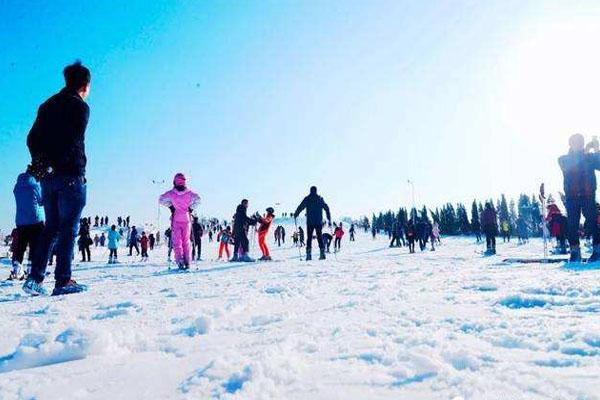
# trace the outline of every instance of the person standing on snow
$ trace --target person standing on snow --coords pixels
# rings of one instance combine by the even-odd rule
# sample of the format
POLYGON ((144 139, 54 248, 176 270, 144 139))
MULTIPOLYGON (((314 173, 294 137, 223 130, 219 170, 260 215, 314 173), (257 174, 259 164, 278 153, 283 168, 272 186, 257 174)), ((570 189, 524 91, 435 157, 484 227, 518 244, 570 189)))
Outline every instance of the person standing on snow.
POLYGON ((341 250, 341 241, 345 233, 343 229, 343 224, 340 222, 339 226, 335 228, 334 233, 335 238, 334 241, 334 252, 337 252, 341 250))
POLYGON ((136 252, 139 257, 140 253, 140 252, 138 244, 139 240, 139 234, 137 230, 136 226, 133 226, 130 231, 128 239, 129 243, 128 242, 129 250, 129 256, 133 256, 133 249, 135 248, 136 252))
POLYGON ((191 256, 190 252, 191 214, 193 210, 199 203, 200 199, 198 195, 186 187, 186 177, 181 173, 177 173, 174 178, 173 183, 174 187, 160 196, 159 201, 160 204, 169 208, 172 214, 171 219, 171 240, 175 254, 176 262, 179 268, 185 270, 189 269, 191 256))
POLYGON ((234 239, 234 253, 231 261, 252 262, 256 261, 249 256, 249 241, 247 235, 248 227, 251 225, 256 225, 257 222, 255 218, 251 218, 247 216, 248 203, 248 199, 243 199, 236 209, 236 212, 234 218, 233 235, 234 239))
POLYGON ((39 109, 36 119, 27 137, 27 143, 32 159, 32 175, 41 182, 44 204, 46 223, 32 261, 31 273, 23 287, 24 291, 34 296, 47 293, 42 284, 45 278, 51 245, 56 241, 57 260, 54 274, 55 286, 52 295, 61 295, 82 292, 88 288, 73 281, 71 268, 74 251, 74 243, 82 211, 86 203, 86 187, 85 170, 87 161, 85 151, 85 133, 89 117, 89 106, 84 102, 90 91, 91 74, 89 70, 78 61, 66 67, 63 72, 66 84, 65 88, 42 104, 39 109))
POLYGON ((26 249, 29 247, 30 258, 35 253, 41 235, 44 228, 44 221, 42 205, 42 190, 40 185, 36 179, 30 174, 30 167, 28 167, 26 172, 20 174, 17 179, 13 192, 16 203, 16 213, 15 220, 17 228, 15 234, 16 238, 13 242, 14 246, 14 250, 12 254, 12 270, 8 279, 13 280, 17 279, 22 281, 30 271, 23 271, 22 266, 26 249))
POLYGON ((149 257, 148 256, 149 239, 147 236, 145 231, 143 231, 140 239, 141 253, 142 261, 147 261, 149 257))
POLYGON ((148 237, 149 241, 149 248, 151 251, 155 249, 154 248, 156 241, 155 237, 153 233, 150 233, 148 237))
POLYGON ((118 262, 118 256, 117 252, 118 246, 118 242, 122 239, 122 235, 116 230, 116 226, 112 225, 110 230, 108 233, 108 240, 109 258, 108 263, 113 264, 118 262))
POLYGON ((217 236, 217 240, 219 243, 218 260, 222 260, 223 251, 225 251, 228 261, 230 257, 229 246, 232 239, 231 227, 227 226, 227 227, 219 232, 217 236))
POLYGON ((600 152, 598 140, 594 138, 586 147, 584 137, 580 134, 575 134, 569 138, 569 153, 560 157, 558 161, 564 177, 564 188, 568 225, 568 239, 570 247, 570 262, 581 262, 581 254, 579 238, 579 224, 582 213, 586 221, 584 225, 586 232, 590 233, 593 239, 593 251, 588 262, 595 262, 600 260, 600 233, 596 222, 598 214, 595 201, 597 184, 595 171, 600 169, 600 152))
POLYGON ((349 240, 351 241, 355 241, 355 228, 354 224, 351 224, 351 226, 349 230, 350 238, 349 240))
POLYGON ((320 259, 324 260, 326 258, 324 244, 322 238, 323 217, 322 214, 324 210, 330 227, 331 225, 331 218, 329 206, 325 202, 322 197, 317 194, 317 186, 311 186, 309 195, 304 198, 294 213, 295 221, 302 211, 306 208, 307 230, 308 239, 306 251, 306 259, 307 261, 312 259, 312 244, 313 234, 316 232, 320 253, 320 259))
POLYGON ((489 255, 496 255, 496 238, 498 231, 497 215, 495 210, 491 202, 487 202, 483 211, 481 215, 481 223, 483 232, 486 237, 486 243, 487 247, 486 254, 489 255))
POLYGON ((192 229, 191 233, 192 243, 192 260, 196 260, 196 250, 197 252, 197 261, 201 261, 201 252, 202 244, 201 242, 204 231, 202 224, 201 225, 197 217, 193 217, 192 229))
POLYGON ((270 227, 274 218, 274 208, 270 207, 266 209, 266 214, 263 218, 258 214, 257 219, 259 224, 258 233, 258 241, 260 249, 263 255, 260 259, 262 261, 272 261, 268 247, 266 243, 266 237, 268 233, 270 227))

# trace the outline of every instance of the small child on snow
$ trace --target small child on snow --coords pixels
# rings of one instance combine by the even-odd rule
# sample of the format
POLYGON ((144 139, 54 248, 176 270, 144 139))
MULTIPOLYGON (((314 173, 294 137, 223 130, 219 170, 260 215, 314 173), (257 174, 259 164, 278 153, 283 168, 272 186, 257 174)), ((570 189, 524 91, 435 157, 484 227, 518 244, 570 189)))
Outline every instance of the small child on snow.
POLYGON ((149 239, 144 230, 140 239, 142 261, 147 261, 148 259, 148 255, 149 239))
POLYGON ((343 226, 341 222, 338 227, 335 228, 334 233, 335 238, 334 241, 334 251, 339 251, 341 247, 341 240, 345 233, 343 229, 343 226))
POLYGON ((191 224, 191 213, 200 200, 199 196, 186 187, 186 177, 181 173, 177 173, 174 178, 173 183, 174 187, 160 196, 159 201, 160 204, 169 208, 172 212, 171 223, 171 236, 177 264, 180 269, 189 269, 191 254, 190 242, 191 224))
POLYGON ((263 217, 258 215, 259 228, 258 229, 258 240, 259 246, 263 255, 260 260, 264 261, 268 261, 272 260, 268 247, 266 243, 266 237, 268 233, 270 227, 274 218, 274 208, 270 207, 266 209, 267 214, 263 217))
POLYGON ((232 239, 231 227, 227 225, 227 228, 220 231, 217 237, 217 241, 219 242, 218 261, 222 258, 223 251, 225 251, 228 261, 230 257, 229 246, 232 239))

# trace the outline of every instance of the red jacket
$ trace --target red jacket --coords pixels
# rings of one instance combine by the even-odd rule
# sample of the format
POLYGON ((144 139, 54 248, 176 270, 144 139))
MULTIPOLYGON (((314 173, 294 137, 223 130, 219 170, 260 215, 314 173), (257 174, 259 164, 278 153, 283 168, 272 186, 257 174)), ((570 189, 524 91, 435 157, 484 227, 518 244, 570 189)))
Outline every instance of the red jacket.
POLYGON ((140 240, 141 248, 144 249, 148 249, 149 240, 147 236, 142 236, 140 240))
POLYGON ((334 233, 336 238, 337 238, 341 239, 343 236, 345 232, 344 232, 343 228, 339 227, 335 229, 334 233))
POLYGON ((260 224, 258 228, 258 233, 261 234, 266 234, 268 231, 271 225, 273 220, 273 216, 269 215, 264 216, 266 217, 262 217, 258 220, 260 224))

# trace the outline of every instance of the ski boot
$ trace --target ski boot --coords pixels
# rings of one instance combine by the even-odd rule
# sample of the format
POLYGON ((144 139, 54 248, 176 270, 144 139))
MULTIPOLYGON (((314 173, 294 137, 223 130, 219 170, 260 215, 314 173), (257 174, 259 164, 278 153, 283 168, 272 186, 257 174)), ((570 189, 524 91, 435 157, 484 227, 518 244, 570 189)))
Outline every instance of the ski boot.
POLYGON ((572 246, 570 251, 570 255, 569 262, 572 263, 577 263, 581 262, 581 251, 579 246, 572 246))
POLYGON ((325 252, 324 250, 320 250, 320 255, 319 260, 325 260, 326 258, 325 252))
POLYGON ((306 252, 306 261, 310 261, 312 260, 311 249, 307 249, 306 252))
POLYGON ((593 251, 587 262, 590 263, 592 263, 600 261, 600 245, 594 245, 593 250, 593 251))
POLYGON ((33 278, 29 277, 25 282, 22 287, 23 291, 33 296, 46 295, 47 295, 47 291, 43 287, 41 283, 36 282, 33 278))
POLYGON ((249 254, 245 254, 238 258, 238 261, 243 262, 255 262, 255 260, 249 256, 247 255, 249 254))
POLYGON ((66 295, 71 294, 81 293, 82 292, 87 291, 87 286, 78 284, 75 280, 71 279, 63 285, 57 286, 56 285, 52 293, 52 296, 66 295))

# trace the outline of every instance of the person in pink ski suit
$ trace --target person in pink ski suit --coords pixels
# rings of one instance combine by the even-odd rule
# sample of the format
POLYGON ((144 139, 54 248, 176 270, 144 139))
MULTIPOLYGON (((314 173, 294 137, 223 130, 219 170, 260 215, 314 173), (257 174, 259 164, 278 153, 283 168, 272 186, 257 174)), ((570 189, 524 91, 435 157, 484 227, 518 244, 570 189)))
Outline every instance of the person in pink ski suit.
POLYGON ((177 264, 182 269, 189 269, 191 255, 190 248, 191 214, 193 208, 199 204, 200 199, 198 195, 190 190, 186 186, 186 177, 181 173, 177 173, 174 178, 173 183, 174 187, 160 196, 159 201, 160 204, 169 208, 172 212, 171 221, 171 238, 177 264))

